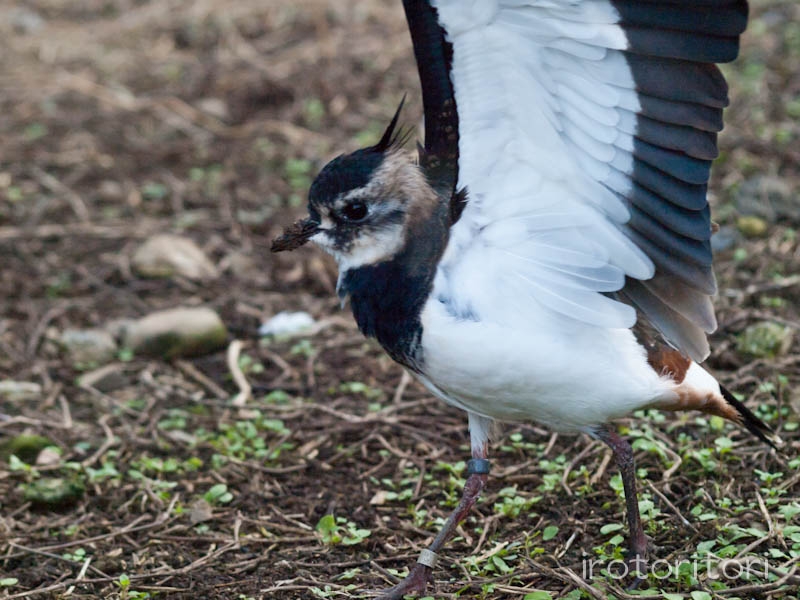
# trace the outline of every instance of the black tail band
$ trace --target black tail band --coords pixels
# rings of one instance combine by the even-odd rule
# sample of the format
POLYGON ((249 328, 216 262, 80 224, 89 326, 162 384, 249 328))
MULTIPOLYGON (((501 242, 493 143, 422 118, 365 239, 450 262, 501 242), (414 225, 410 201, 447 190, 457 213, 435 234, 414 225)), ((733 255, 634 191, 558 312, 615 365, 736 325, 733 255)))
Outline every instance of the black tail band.
POLYGON ((777 450, 776 444, 773 440, 774 434, 772 430, 741 402, 734 397, 734 395, 720 384, 720 389, 723 396, 726 401, 735 408, 741 417, 742 423, 745 428, 759 439, 777 450))

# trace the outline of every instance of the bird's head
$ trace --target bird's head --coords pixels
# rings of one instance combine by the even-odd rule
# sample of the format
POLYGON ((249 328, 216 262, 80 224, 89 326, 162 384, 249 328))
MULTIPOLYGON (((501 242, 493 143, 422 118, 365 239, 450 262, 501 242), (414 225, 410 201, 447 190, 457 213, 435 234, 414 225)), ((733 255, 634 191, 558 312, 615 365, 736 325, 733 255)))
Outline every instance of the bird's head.
POLYGON ((410 221, 425 216, 424 206, 435 203, 435 193, 426 180, 421 170, 400 150, 407 136, 396 128, 402 106, 402 101, 393 119, 377 144, 334 159, 323 168, 314 181, 309 192, 308 210, 309 216, 289 227, 272 245, 272 251, 293 250, 311 240, 325 249, 337 260, 341 271, 381 262, 394 256, 407 240, 410 221))

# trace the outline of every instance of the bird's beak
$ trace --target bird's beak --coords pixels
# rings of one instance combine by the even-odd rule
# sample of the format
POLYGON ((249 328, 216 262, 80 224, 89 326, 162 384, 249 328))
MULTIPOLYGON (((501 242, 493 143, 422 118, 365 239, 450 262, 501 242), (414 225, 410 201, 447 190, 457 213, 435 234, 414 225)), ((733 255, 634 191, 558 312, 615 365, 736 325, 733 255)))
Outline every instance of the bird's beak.
POLYGON ((296 222, 292 225, 285 229, 284 233, 273 241, 271 247, 272 252, 290 251, 298 248, 303 245, 315 234, 320 230, 319 223, 308 218, 296 222))

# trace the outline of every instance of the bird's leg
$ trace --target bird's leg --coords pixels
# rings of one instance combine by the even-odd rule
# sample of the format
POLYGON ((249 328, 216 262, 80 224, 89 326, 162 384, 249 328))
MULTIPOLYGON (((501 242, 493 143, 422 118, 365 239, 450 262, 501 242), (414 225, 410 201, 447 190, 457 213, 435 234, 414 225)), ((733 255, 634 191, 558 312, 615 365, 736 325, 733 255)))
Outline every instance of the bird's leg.
POLYGON ((446 542, 461 521, 465 518, 476 502, 487 481, 491 462, 487 459, 486 444, 477 450, 473 449, 472 458, 467 464, 467 478, 460 502, 445 523, 430 546, 422 551, 416 563, 411 569, 408 575, 400 583, 379 595, 378 600, 401 600, 405 595, 416 592, 420 595, 424 594, 427 585, 433 581, 432 572, 438 558, 437 552, 446 542))
POLYGON ((604 429, 598 432, 597 436, 611 448, 620 471, 623 484, 627 510, 627 516, 629 528, 629 539, 631 555, 628 560, 628 564, 634 574, 639 577, 644 574, 646 563, 647 539, 644 533, 639 512, 633 451, 629 443, 617 433, 610 429, 604 429))

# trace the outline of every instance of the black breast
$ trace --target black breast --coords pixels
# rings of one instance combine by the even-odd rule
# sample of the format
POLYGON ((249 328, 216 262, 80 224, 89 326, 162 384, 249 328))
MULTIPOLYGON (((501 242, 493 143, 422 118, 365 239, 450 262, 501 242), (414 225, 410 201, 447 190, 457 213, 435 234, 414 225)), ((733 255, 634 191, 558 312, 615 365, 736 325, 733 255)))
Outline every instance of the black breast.
POLYGON ((394 360, 419 373, 423 362, 421 343, 422 333, 421 312, 430 294, 438 263, 447 242, 449 227, 448 207, 443 203, 432 217, 409 225, 407 229, 407 242, 397 254, 389 260, 349 270, 343 273, 339 286, 339 294, 343 297, 349 296, 353 314, 360 329, 367 337, 374 337, 394 360))

